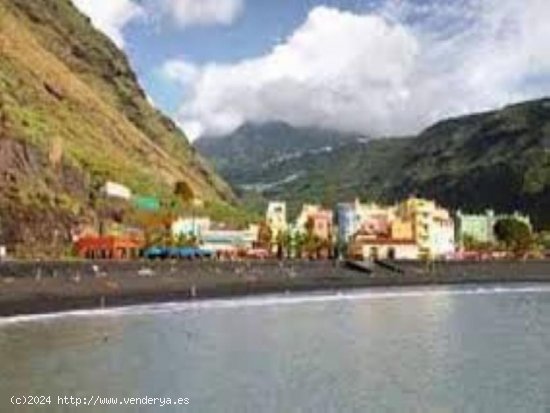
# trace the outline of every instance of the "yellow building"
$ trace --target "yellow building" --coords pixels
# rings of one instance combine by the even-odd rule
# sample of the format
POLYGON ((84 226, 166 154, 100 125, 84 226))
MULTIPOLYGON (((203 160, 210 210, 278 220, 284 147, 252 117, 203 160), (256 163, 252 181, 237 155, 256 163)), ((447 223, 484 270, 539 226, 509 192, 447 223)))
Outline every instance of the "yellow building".
POLYGON ((397 209, 399 217, 404 220, 408 220, 412 222, 413 232, 414 238, 419 247, 421 256, 433 258, 442 258, 452 254, 455 250, 454 225, 451 215, 449 211, 437 205, 434 201, 411 197, 398 205, 397 209))
POLYGON ((391 238, 397 240, 415 240, 414 233, 414 228, 413 221, 408 219, 403 219, 397 216, 391 221, 391 238))

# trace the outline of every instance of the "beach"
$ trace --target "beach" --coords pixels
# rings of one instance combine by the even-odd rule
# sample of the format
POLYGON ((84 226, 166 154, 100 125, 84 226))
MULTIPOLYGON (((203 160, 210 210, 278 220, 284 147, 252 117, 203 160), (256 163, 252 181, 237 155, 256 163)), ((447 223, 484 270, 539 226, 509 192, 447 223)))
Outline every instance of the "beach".
POLYGON ((392 263, 403 272, 396 272, 382 266, 376 266, 371 274, 351 268, 344 262, 322 261, 268 261, 219 262, 215 261, 148 261, 106 262, 96 261, 8 262, 0 263, 0 316, 8 316, 153 303, 255 295, 315 291, 339 291, 358 288, 495 283, 550 282, 550 261, 436 262, 429 266, 424 263, 412 261, 392 263))

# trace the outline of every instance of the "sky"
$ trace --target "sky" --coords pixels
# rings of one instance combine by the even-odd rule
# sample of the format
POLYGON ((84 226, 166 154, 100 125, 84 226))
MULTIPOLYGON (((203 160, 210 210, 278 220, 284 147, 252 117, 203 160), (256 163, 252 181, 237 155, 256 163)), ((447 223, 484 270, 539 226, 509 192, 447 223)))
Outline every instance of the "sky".
POLYGON ((92 22, 126 52, 152 103, 176 120, 192 140, 202 135, 224 136, 247 122, 283 121, 295 126, 313 126, 370 136, 398 136, 415 134, 440 119, 498 108, 511 103, 550 95, 550 0, 100 0, 73 0, 76 6, 91 18, 92 22))

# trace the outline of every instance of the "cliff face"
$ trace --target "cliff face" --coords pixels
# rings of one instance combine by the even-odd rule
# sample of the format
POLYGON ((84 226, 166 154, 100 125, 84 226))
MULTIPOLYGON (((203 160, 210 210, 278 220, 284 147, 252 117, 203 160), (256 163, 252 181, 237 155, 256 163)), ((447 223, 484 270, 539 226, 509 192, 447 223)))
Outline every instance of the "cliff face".
POLYGON ((67 239, 69 226, 76 221, 93 217, 95 212, 89 203, 91 192, 101 181, 114 180, 129 186, 135 192, 159 196, 171 194, 176 182, 185 180, 196 196, 209 202, 221 204, 234 201, 231 190, 212 170, 188 142, 185 136, 172 122, 149 104, 132 71, 124 54, 105 36, 93 28, 89 20, 78 12, 69 0, 0 0, 0 238, 16 239, 24 244, 34 241, 50 242, 54 238, 67 239))

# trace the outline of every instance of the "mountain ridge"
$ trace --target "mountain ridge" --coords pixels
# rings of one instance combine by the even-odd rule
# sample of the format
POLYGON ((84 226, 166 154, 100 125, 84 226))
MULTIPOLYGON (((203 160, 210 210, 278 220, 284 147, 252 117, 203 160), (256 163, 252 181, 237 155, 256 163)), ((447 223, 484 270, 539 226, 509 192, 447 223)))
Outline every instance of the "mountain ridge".
MULTIPOLYGON (((510 105, 500 109, 443 120, 429 127, 415 137, 395 138, 379 138, 366 141, 349 141, 329 153, 308 154, 279 164, 275 168, 253 169, 240 169, 237 173, 220 168, 219 172, 235 186, 263 184, 265 188, 262 193, 265 198, 286 198, 294 211, 303 202, 322 202, 326 204, 351 200, 356 196, 375 201, 393 202, 413 194, 433 198, 449 208, 480 212, 487 208, 494 208, 502 212, 525 211, 533 216, 533 220, 538 228, 550 228, 550 192, 550 99, 544 98, 510 105), (284 182, 285 177, 300 175, 290 182, 284 182), (278 182, 282 184, 271 186, 267 184, 278 182)), ((221 164, 216 154, 206 151, 216 165, 221 164)), ((242 151, 246 150, 246 145, 241 141, 242 151)), ((224 139, 234 139, 230 135, 224 139)))
POLYGON ((203 137, 194 142, 194 146, 202 153, 209 157, 221 173, 235 181, 240 181, 240 171, 245 172, 250 169, 265 168, 267 164, 288 158, 292 159, 298 157, 302 154, 316 151, 331 150, 336 147, 365 138, 357 134, 350 134, 310 127, 295 127, 283 122, 269 122, 260 124, 246 123, 239 128, 230 135, 231 139, 224 137, 203 137), (263 139, 268 135, 270 139, 263 139))

